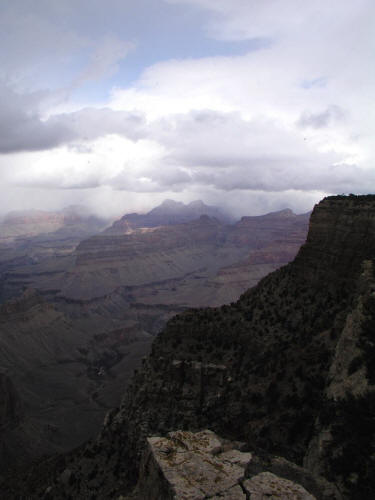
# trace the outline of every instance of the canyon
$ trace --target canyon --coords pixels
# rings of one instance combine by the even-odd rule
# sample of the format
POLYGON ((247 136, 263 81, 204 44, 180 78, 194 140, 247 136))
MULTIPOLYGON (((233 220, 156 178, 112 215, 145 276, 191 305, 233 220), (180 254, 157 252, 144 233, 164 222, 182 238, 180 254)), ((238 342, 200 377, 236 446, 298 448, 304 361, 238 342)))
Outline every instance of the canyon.
MULTIPOLYGON (((229 225, 223 215, 220 220, 198 212, 203 210, 219 215, 219 210, 199 202, 187 205, 186 211, 178 204, 178 214, 171 219, 175 204, 168 201, 160 209, 140 217, 145 227, 125 227, 115 222, 92 236, 90 224, 82 231, 76 226, 45 233, 24 235, 5 245, 9 256, 18 251, 20 259, 2 260, 2 304, 0 308, 0 362, 3 385, 0 400, 4 409, 0 431, 2 446, 0 461, 3 470, 18 470, 43 456, 66 452, 83 443, 97 432, 106 413, 118 404, 134 370, 140 367, 143 359, 149 352, 153 340, 171 317, 192 307, 216 306, 236 300, 240 294, 268 273, 290 261, 306 238, 308 214, 296 215, 287 210, 260 216, 247 216, 229 225), (156 217, 154 224, 158 223, 166 205, 168 213, 165 226, 152 226, 152 216, 156 217), (62 232, 70 235, 62 246, 60 237, 62 232), (193 219, 181 222, 176 216, 193 219), (46 245, 40 251, 40 241, 46 245)), ((25 217, 16 223, 25 226, 24 233, 37 225, 37 213, 29 219, 25 217)), ((38 230, 45 231, 45 213, 38 230)))
MULTIPOLYGON (((154 341, 150 352, 132 378, 119 407, 108 412, 98 436, 70 454, 36 465, 18 486, 33 498, 136 498, 141 490, 144 498, 156 498, 149 487, 145 493, 139 480, 150 478, 142 472, 145 463, 159 464, 158 478, 154 488, 170 488, 167 498, 200 498, 175 493, 182 478, 173 454, 194 450, 186 441, 194 442, 195 433, 214 432, 221 442, 242 442, 242 446, 227 447, 253 456, 237 456, 239 463, 244 457, 243 472, 236 469, 228 488, 241 487, 236 498, 243 498, 244 487, 249 487, 245 498, 261 498, 260 494, 269 495, 274 484, 300 492, 297 498, 348 499, 371 498, 375 492, 373 441, 375 437, 375 377, 374 373, 375 277, 374 264, 375 242, 375 195, 327 197, 315 207, 311 217, 308 237, 293 262, 270 274, 230 305, 188 310, 172 318, 154 341), (166 470, 158 448, 172 454, 166 470)), ((215 489, 205 494, 204 498, 234 498, 215 489)), ((211 462, 217 465, 225 448, 220 448, 211 462)), ((194 448, 196 453, 206 453, 202 444, 194 448)), ((220 474, 216 485, 224 478, 220 474)))

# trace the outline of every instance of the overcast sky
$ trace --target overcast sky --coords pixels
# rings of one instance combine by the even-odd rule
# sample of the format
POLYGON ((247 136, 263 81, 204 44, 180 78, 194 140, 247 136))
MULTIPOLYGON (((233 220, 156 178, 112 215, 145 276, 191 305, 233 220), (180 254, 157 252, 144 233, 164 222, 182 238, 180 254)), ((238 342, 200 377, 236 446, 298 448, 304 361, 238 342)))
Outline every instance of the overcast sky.
POLYGON ((308 210, 327 193, 375 193, 375 1, 369 0, 199 0, 13 0, 0 1, 0 212, 20 208, 57 209, 69 204, 86 204, 99 213, 115 215, 132 210, 148 209, 165 198, 187 201, 200 198, 208 203, 224 205, 238 215, 262 213, 290 206, 296 213, 308 210))

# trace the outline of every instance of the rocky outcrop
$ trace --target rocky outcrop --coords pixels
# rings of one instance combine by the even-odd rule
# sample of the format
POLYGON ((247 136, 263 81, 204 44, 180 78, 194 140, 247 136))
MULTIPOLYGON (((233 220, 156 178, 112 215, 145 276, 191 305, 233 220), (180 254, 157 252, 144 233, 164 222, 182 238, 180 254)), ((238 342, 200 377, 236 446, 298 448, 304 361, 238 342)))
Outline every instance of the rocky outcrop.
POLYGON ((156 437, 148 438, 141 464, 138 486, 135 493, 139 499, 149 500, 166 499, 182 499, 193 498, 198 499, 223 497, 228 498, 246 498, 239 481, 244 477, 245 468, 251 457, 250 453, 242 452, 237 449, 235 443, 228 443, 224 446, 219 438, 212 432, 206 430, 195 434, 183 431, 171 432, 166 438, 156 437))
POLYGON ((172 500, 193 499, 260 500, 264 498, 306 500, 339 500, 341 496, 336 488, 322 478, 314 476, 306 470, 278 457, 261 458, 247 451, 244 443, 223 440, 211 431, 205 430, 195 433, 180 431, 171 432, 165 437, 147 437, 147 443, 141 462, 138 484, 132 496, 136 500, 172 500))

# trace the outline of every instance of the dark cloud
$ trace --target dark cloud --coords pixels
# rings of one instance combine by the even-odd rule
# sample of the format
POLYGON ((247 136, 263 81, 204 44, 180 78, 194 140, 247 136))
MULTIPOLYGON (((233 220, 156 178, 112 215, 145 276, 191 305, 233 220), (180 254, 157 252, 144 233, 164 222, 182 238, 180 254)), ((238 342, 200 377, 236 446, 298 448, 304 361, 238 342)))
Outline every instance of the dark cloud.
POLYGON ((79 139, 83 141, 92 140, 110 134, 118 134, 133 140, 137 140, 147 135, 145 117, 139 113, 132 113, 120 111, 115 111, 109 108, 85 108, 77 112, 55 115, 48 120, 48 125, 53 126, 60 126, 64 127, 70 131, 76 140, 79 139))
POLYGON ((52 125, 41 120, 40 109, 40 104, 48 95, 48 93, 40 92, 25 94, 16 93, 8 85, 0 84, 0 152, 5 153, 41 150, 50 148, 73 139, 73 133, 61 123, 56 123, 52 125))
POLYGON ((46 120, 42 118, 43 103, 51 97, 50 92, 17 93, 8 85, 1 83, 0 88, 0 153, 13 153, 27 151, 38 151, 51 149, 75 141, 88 141, 109 134, 118 134, 136 140, 143 134, 144 119, 140 114, 115 111, 108 108, 98 109, 88 108, 75 112, 55 115, 46 120))
MULTIPOLYGON (((291 190, 302 191, 322 191, 335 193, 349 192, 353 191, 358 192, 366 191, 366 185, 370 180, 368 176, 365 183, 361 177, 361 170, 355 165, 344 164, 338 165, 323 165, 321 169, 315 164, 304 161, 285 162, 281 159, 277 160, 277 165, 275 169, 275 162, 270 163, 263 159, 249 163, 247 167, 231 167, 224 170, 203 169, 195 171, 192 176, 192 181, 198 185, 206 185, 227 192, 234 190, 247 191, 280 192, 291 190)), ((371 176, 375 183, 375 174, 371 176)))
POLYGON ((298 122, 298 126, 302 128, 312 128, 317 129, 326 127, 336 122, 342 121, 345 117, 344 111, 338 106, 332 105, 325 110, 319 113, 304 112, 301 116, 298 122))

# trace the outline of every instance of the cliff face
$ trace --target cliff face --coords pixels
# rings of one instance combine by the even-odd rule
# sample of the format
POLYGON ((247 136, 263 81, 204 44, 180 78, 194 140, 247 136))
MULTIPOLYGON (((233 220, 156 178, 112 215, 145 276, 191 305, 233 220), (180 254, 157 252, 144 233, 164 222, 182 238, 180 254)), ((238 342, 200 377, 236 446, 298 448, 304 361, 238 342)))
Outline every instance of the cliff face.
POLYGON ((375 200, 373 196, 363 197, 330 197, 315 207, 311 220, 307 243, 301 250, 294 265, 300 268, 306 280, 313 280, 320 279, 329 284, 341 282, 345 285, 350 284, 350 279, 356 280, 358 275, 361 264, 364 260, 374 258, 375 210, 375 200))

